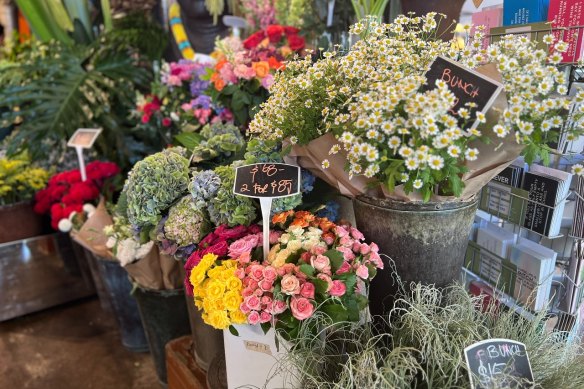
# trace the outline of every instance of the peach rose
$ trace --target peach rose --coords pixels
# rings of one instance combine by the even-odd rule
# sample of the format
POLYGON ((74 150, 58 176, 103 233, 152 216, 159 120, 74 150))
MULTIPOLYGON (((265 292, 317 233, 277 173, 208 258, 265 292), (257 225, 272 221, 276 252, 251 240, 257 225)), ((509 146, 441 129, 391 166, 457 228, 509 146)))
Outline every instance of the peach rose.
POLYGON ((257 62, 253 62, 252 65, 253 70, 254 69, 255 73, 258 78, 262 79, 268 75, 270 71, 270 67, 268 62, 266 61, 259 61, 257 62))
POLYGON ((300 291, 300 282, 297 277, 291 274, 288 274, 284 275, 281 281, 281 289, 282 293, 289 295, 295 295, 299 293, 300 291))

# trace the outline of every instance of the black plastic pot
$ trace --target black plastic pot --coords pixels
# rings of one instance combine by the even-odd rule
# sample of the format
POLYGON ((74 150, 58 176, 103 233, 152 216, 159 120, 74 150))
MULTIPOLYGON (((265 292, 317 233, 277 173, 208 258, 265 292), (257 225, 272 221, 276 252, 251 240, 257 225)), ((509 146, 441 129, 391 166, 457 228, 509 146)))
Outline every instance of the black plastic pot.
POLYGON ((139 287, 135 291, 135 296, 138 303, 138 307, 150 349, 155 365, 157 375, 160 382, 166 385, 167 377, 165 351, 165 345, 173 339, 190 334, 190 328, 187 308, 183 289, 169 290, 152 290, 139 287))
POLYGON ((113 312, 119 327, 122 343, 128 350, 135 352, 148 352, 149 348, 138 309, 137 301, 131 294, 132 290, 132 286, 129 280, 127 272, 121 267, 118 261, 104 259, 96 256, 98 268, 106 291, 109 297, 113 312))

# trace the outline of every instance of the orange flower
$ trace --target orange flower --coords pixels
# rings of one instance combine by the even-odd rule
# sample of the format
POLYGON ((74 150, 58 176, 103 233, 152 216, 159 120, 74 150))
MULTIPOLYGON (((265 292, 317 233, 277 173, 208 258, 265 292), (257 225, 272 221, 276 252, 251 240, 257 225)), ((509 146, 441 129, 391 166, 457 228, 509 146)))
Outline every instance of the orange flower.
POLYGON ((291 224, 290 226, 298 226, 302 228, 305 228, 309 226, 309 224, 306 220, 302 219, 295 219, 291 224))
POLYGON ((319 221, 318 227, 324 232, 327 232, 331 230, 336 226, 335 223, 332 222, 326 218, 321 218, 317 221, 319 221))
POLYGON ((273 56, 268 59, 268 63, 271 69, 273 69, 278 70, 282 68, 283 71, 284 66, 282 62, 279 61, 274 57, 273 56))
POLYGON ((210 80, 212 82, 214 82, 221 78, 218 72, 216 72, 211 75, 210 80))
POLYGON ((298 219, 303 219, 307 222, 309 223, 315 220, 315 216, 311 212, 305 211, 297 211, 295 214, 295 218, 298 219))
POLYGON ((220 91, 225 87, 225 81, 223 79, 219 78, 218 79, 214 81, 215 90, 220 91))
POLYGON ((285 58, 289 56, 292 52, 292 51, 289 46, 284 46, 280 48, 280 54, 285 58))
POLYGON ((286 222, 288 218, 294 214, 294 211, 290 210, 290 211, 283 212, 275 215, 273 216, 272 221, 273 224, 281 224, 286 222))
POLYGON ((253 68, 255 72, 257 77, 261 79, 265 77, 269 74, 270 68, 269 63, 265 61, 260 61, 258 62, 253 62, 252 64, 252 68, 253 68))
POLYGON ((216 66, 215 64, 215 69, 218 71, 227 63, 229 62, 225 59, 220 60, 222 61, 217 62, 216 66))
POLYGON ((263 48, 267 48, 269 46, 270 42, 269 38, 267 37, 261 41, 259 45, 259 47, 263 48))

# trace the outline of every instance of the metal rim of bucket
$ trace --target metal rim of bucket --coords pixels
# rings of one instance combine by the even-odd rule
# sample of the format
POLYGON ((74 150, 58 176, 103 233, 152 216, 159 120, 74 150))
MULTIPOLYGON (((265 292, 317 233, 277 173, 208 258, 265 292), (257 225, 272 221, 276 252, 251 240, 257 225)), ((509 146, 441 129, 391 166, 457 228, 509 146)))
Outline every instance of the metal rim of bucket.
POLYGON ((376 198, 365 195, 360 195, 355 198, 356 201, 359 201, 369 206, 386 210, 390 209, 395 212, 410 212, 429 213, 451 211, 457 211, 472 207, 478 202, 478 196, 473 196, 470 200, 460 201, 431 202, 422 202, 418 201, 414 202, 408 202, 387 198, 376 198))

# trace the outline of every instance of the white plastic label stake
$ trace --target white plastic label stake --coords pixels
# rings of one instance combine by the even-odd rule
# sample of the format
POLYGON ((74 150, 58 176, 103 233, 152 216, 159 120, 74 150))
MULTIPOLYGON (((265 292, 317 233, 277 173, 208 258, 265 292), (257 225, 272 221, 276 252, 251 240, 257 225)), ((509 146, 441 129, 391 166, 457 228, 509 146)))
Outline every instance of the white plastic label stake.
POLYGON ((267 197, 265 198, 260 198, 260 205, 262 214, 263 226, 263 251, 264 261, 267 260, 270 248, 269 246, 270 224, 270 218, 272 202, 272 197, 267 197))
POLYGON ((81 174, 81 178, 83 182, 87 180, 87 177, 85 165, 83 155, 83 147, 81 146, 75 146, 78 158, 79 166, 81 174))

